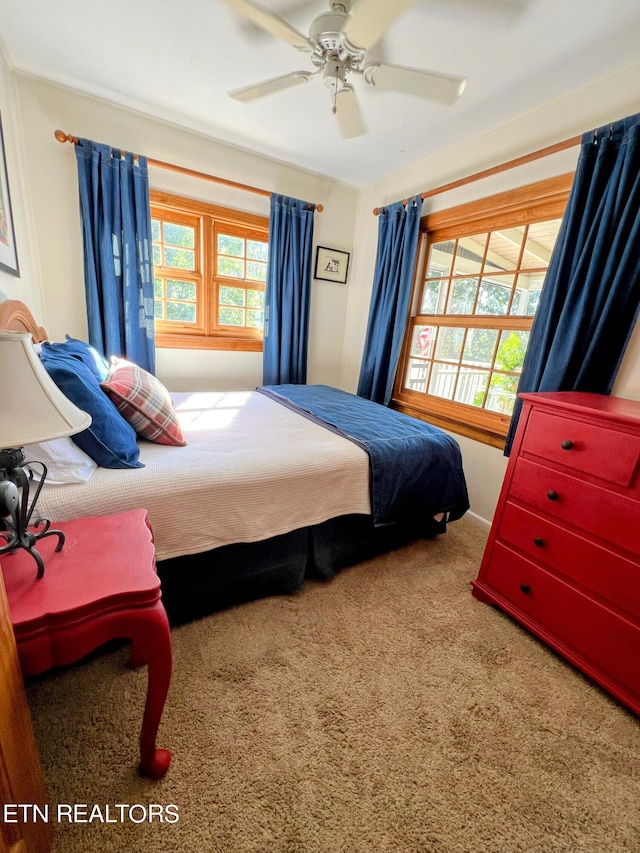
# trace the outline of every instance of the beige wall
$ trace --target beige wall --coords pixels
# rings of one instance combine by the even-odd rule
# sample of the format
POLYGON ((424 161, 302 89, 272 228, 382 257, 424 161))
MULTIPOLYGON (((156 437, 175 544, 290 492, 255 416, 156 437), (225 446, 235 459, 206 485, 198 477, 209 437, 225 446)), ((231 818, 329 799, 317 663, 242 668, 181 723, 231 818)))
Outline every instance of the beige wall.
MULTIPOLYGON (((377 218, 372 214, 373 209, 475 173, 568 138, 640 110, 638 87, 640 68, 640 62, 619 73, 552 103, 509 124, 389 175, 383 181, 367 187, 361 192, 355 231, 355 249, 353 273, 360 286, 350 288, 344 341, 341 387, 352 392, 356 389, 366 327, 377 244, 377 218)), ((455 436, 462 448, 464 465, 469 487, 472 512, 487 522, 493 517, 506 466, 506 460, 501 451, 460 436, 455 436)), ((551 158, 546 158, 488 180, 471 184, 450 194, 426 200, 423 212, 440 209, 574 169, 578 150, 573 148, 551 158)), ((614 393, 640 399, 640 332, 631 341, 614 393)))
MULTIPOLYGON (((58 144, 53 135, 57 128, 188 168, 323 204, 324 212, 315 216, 314 243, 352 251, 353 228, 358 195, 354 188, 211 140, 141 114, 28 77, 16 78, 26 142, 24 159, 28 194, 32 201, 35 249, 42 269, 43 317, 51 336, 86 335, 82 252, 75 155, 71 144, 58 144)), ((262 382, 262 354, 204 350, 198 351, 158 350, 157 375, 172 390, 219 388, 251 389, 262 382)), ((312 287, 308 381, 335 385, 339 384, 348 286, 314 280, 312 287)), ((151 168, 150 181, 152 187, 256 213, 269 215, 269 198, 180 175, 165 169, 151 168)))
POLYGON ((16 244, 20 274, 19 278, 0 270, 0 299, 19 299, 32 306, 37 316, 41 316, 43 311, 33 234, 32 205, 25 178, 26 174, 26 166, 24 154, 24 140, 18 91, 15 77, 8 66, 2 50, 0 48, 0 113, 1 113, 16 244))
MULTIPOLYGON (((489 167, 640 110, 636 82, 640 77, 640 64, 469 142, 406 168, 362 191, 210 140, 143 115, 36 80, 17 76, 0 60, 0 96, 22 276, 19 280, 0 272, 0 295, 25 300, 55 338, 67 332, 82 337, 86 332, 75 158, 71 147, 54 141, 55 128, 245 183, 323 203, 325 212, 315 217, 315 243, 353 252, 347 286, 314 280, 313 288, 308 381, 336 385, 352 392, 357 385, 370 298, 377 239, 377 222, 373 208, 489 167)), ((171 389, 214 388, 251 388, 261 382, 261 355, 249 353, 159 350, 158 375, 171 389)), ((474 514, 486 523, 492 519, 506 464, 501 451, 459 436, 474 514)), ((576 148, 522 169, 429 201, 431 210, 573 169, 577 153, 576 148)), ((268 213, 267 199, 176 175, 165 170, 151 169, 151 186, 259 213, 268 213)), ((640 334, 636 334, 630 345, 614 393, 640 399, 640 334)))

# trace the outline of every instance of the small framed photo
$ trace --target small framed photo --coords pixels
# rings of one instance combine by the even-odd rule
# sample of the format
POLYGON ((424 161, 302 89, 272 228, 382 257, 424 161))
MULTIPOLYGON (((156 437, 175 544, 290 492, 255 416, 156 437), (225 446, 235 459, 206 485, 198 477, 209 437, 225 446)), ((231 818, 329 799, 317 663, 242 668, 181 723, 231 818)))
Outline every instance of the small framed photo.
POLYGON ((342 251, 320 246, 317 247, 315 270, 314 277, 317 279, 331 281, 339 283, 346 283, 350 254, 342 251))
POLYGON ((19 277, 19 270, 10 197, 4 140, 2 129, 2 121, 0 116, 0 269, 13 275, 19 277))

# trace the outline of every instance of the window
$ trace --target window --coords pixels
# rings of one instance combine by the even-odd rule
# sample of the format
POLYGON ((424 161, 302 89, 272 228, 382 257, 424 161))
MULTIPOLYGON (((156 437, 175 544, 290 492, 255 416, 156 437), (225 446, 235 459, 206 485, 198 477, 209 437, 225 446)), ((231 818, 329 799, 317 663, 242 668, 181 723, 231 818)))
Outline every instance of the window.
POLYGON ((268 218, 210 205, 194 200, 151 191, 151 207, 155 292, 156 344, 161 347, 206 348, 261 351, 264 319, 264 305, 268 250, 268 218))
POLYGON ((421 225, 420 260, 414 288, 412 315, 409 319, 393 397, 398 408, 451 430, 497 446, 503 446, 516 397, 517 386, 547 268, 558 233, 573 175, 566 175, 422 218, 421 225))

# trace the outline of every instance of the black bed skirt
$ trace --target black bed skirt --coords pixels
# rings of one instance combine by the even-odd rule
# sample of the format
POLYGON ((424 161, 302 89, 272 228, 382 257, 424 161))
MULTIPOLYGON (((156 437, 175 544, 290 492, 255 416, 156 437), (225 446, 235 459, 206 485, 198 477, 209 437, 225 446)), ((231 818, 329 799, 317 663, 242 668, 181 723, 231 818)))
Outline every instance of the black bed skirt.
POLYGON ((413 539, 433 536, 446 530, 446 523, 422 519, 376 528, 370 515, 351 515, 339 517, 311 527, 300 529, 259 542, 227 545, 208 552, 158 561, 157 568, 162 584, 163 601, 172 624, 178 624, 235 604, 267 595, 292 593, 301 588, 306 577, 329 578, 339 570, 400 546, 413 539))

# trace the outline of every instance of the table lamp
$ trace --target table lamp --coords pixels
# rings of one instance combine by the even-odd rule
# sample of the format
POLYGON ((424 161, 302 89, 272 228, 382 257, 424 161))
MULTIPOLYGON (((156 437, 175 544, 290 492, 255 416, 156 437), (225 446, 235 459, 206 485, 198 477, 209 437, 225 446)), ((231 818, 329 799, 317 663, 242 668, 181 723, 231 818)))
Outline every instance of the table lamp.
POLYGON ((32 520, 34 509, 47 474, 46 464, 27 459, 23 445, 69 436, 86 429, 91 423, 91 417, 72 403, 59 389, 48 374, 34 348, 31 333, 15 331, 0 331, 0 544, 0 555, 23 548, 31 554, 38 567, 37 578, 44 576, 44 561, 35 546, 36 542, 46 536, 58 536, 57 552, 65 545, 63 532, 50 529, 50 520, 39 518, 32 520), (40 482, 30 503, 29 492, 34 472, 31 466, 40 468, 40 482))

